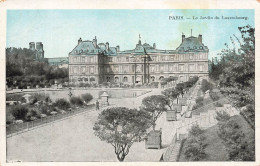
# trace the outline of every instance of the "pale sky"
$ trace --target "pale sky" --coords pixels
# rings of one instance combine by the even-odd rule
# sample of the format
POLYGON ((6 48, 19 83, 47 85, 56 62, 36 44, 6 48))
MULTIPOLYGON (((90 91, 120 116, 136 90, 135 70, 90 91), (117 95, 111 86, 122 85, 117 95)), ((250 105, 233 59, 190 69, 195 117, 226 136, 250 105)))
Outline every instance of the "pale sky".
POLYGON ((226 42, 232 47, 230 37, 234 34, 240 39, 240 34, 237 27, 241 26, 250 25, 254 27, 254 10, 175 10, 170 10, 7 10, 7 40, 6 47, 14 47, 29 48, 29 42, 42 42, 44 47, 45 57, 66 57, 71 50, 77 45, 77 41, 80 37, 84 40, 92 40, 96 35, 98 43, 110 42, 110 46, 120 45, 120 50, 134 49, 138 41, 139 33, 141 36, 142 43, 147 43, 151 45, 155 42, 158 49, 174 50, 180 45, 182 32, 189 38, 192 28, 192 36, 197 36, 202 33, 203 44, 209 47, 209 58, 214 57, 223 48, 226 42), (217 16, 221 19, 204 19, 192 20, 193 16, 197 18, 210 16, 214 18, 217 16), (169 16, 183 16, 185 20, 169 20, 169 16), (243 19, 233 19, 225 20, 221 17, 247 17, 247 20, 243 19))

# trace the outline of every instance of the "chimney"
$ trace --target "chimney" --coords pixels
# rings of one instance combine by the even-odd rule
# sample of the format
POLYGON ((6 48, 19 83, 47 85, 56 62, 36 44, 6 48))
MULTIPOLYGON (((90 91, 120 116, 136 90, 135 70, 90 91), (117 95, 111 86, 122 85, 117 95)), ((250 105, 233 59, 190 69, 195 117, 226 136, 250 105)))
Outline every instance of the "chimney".
POLYGON ((117 44, 116 48, 119 53, 120 50, 120 46, 118 45, 117 44))
POLYGON ((182 43, 184 41, 185 37, 184 33, 183 35, 182 33, 182 43))
POLYGON ((110 43, 106 42, 106 50, 109 50, 109 44, 110 43))
POLYGON ((93 44, 96 49, 97 46, 97 40, 95 35, 95 38, 93 40, 93 44))
POLYGON ((79 38, 78 43, 79 44, 83 41, 81 40, 83 39, 79 38))
POLYGON ((153 43, 153 48, 156 49, 156 43, 153 43))
POLYGON ((202 35, 200 34, 199 34, 198 39, 202 44, 202 35))
POLYGON ((30 42, 29 45, 29 49, 34 50, 35 50, 35 43, 34 42, 30 42))

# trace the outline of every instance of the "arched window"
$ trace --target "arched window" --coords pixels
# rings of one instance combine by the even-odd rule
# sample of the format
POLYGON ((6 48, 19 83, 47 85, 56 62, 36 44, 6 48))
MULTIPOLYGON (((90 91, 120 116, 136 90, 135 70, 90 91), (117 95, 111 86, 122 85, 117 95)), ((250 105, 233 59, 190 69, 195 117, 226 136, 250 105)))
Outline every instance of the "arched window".
POLYGON ((90 82, 95 82, 95 78, 93 77, 91 77, 90 80, 90 82))
POLYGON ((153 76, 151 76, 151 81, 154 82, 155 81, 155 77, 153 76))
POLYGON ((83 80, 86 82, 88 81, 88 78, 85 77, 83 80))
POLYGON ((123 79, 123 82, 128 82, 128 77, 125 76, 123 79))
POLYGON ((110 77, 105 78, 107 79, 107 82, 110 82, 110 77))
POLYGON ((164 77, 162 76, 160 76, 159 78, 160 82, 164 77))
POLYGON ((115 77, 115 82, 118 82, 119 80, 119 78, 117 77, 115 77))

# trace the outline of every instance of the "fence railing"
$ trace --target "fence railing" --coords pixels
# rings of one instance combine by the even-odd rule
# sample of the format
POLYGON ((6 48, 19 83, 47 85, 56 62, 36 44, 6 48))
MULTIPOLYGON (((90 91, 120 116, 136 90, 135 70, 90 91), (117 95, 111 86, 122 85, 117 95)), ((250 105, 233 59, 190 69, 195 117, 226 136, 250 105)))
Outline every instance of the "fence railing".
POLYGON ((90 112, 95 110, 95 106, 93 105, 91 105, 84 109, 80 109, 71 111, 67 111, 67 112, 63 114, 59 114, 48 116, 43 118, 37 119, 33 121, 25 122, 17 124, 10 124, 6 126, 6 132, 7 138, 18 134, 23 133, 36 128, 41 127, 50 123, 66 119, 75 115, 77 115, 81 113, 85 113, 90 112))

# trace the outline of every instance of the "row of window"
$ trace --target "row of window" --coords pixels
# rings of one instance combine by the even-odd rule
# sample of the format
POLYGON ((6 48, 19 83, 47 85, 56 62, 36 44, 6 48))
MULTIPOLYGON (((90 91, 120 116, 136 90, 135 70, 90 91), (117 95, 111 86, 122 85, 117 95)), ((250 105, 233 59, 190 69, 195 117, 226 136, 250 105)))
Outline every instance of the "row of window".
MULTIPOLYGON (((171 65, 166 64, 162 65, 150 65, 149 67, 149 71, 150 73, 159 72, 172 72, 177 71, 181 72, 194 71, 207 71, 207 64, 175 64, 171 65)), ((144 72, 144 65, 114 65, 112 66, 107 66, 104 68, 104 72, 107 73, 112 73, 110 72, 117 73, 130 73, 128 72, 134 73, 132 72, 140 73, 144 72)), ((91 74, 96 73, 97 69, 97 66, 70 66, 70 73, 73 74, 91 74)))
MULTIPOLYGON (((160 56, 155 55, 151 55, 150 57, 152 61, 159 61, 157 62, 164 61, 173 61, 192 60, 203 60, 208 59, 208 54, 206 53, 201 53, 197 54, 183 54, 165 55, 158 55, 160 56)), ((71 58, 70 56, 70 61, 74 63, 88 63, 86 62, 93 63, 99 61, 97 60, 97 56, 72 56, 71 58)), ((142 60, 144 59, 130 57, 128 56, 123 56, 121 57, 106 57, 105 60, 107 62, 137 62, 142 60)))
MULTIPOLYGON (((207 65, 203 64, 196 64, 198 65, 192 64, 187 64, 189 65, 181 64, 176 65, 178 64, 171 65, 165 64, 163 65, 150 65, 149 71, 152 73, 155 72, 173 71, 207 71, 207 65)), ((107 73, 114 72, 121 72, 125 73, 130 72, 143 72, 144 70, 144 65, 124 65, 122 66, 116 65, 112 66, 108 66, 106 67, 106 71, 107 73), (136 67, 136 71, 135 69, 136 67)))
POLYGON ((92 63, 97 62, 97 56, 72 56, 74 57, 70 57, 70 62, 77 63, 92 63))
POLYGON ((70 73, 73 74, 84 74, 88 73, 93 74, 96 72, 96 67, 94 66, 88 66, 90 67, 86 66, 88 67, 84 66, 80 66, 82 67, 76 66, 71 66, 70 69, 70 73))

